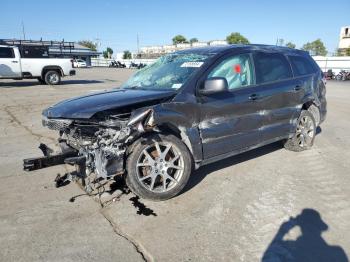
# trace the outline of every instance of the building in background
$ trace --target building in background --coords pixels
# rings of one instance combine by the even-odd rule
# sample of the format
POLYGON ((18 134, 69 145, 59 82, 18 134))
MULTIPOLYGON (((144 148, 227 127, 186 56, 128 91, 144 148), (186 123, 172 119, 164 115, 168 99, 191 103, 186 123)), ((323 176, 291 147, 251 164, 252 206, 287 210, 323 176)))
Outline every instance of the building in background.
POLYGON ((142 47, 141 50, 140 54, 138 54, 138 58, 154 59, 166 54, 181 50, 192 48, 209 46, 226 45, 228 44, 226 40, 212 40, 214 41, 204 42, 184 43, 180 43, 175 45, 171 45, 153 46, 142 47))
POLYGON ((340 33, 339 41, 338 50, 340 54, 345 54, 346 49, 350 48, 350 24, 349 26, 345 26, 341 28, 340 33))

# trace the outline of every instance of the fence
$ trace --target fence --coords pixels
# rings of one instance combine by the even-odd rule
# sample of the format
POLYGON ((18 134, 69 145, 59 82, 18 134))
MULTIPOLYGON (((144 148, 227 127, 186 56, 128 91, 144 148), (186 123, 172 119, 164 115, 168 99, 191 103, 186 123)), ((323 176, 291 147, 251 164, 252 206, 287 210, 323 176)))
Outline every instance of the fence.
POLYGON ((313 58, 322 70, 322 71, 326 72, 330 69, 336 74, 340 72, 342 70, 350 71, 350 56, 331 57, 327 57, 315 56, 313 58))
POLYGON ((114 59, 96 58, 91 58, 91 66, 96 67, 108 67, 111 62, 114 61, 118 61, 125 64, 127 68, 129 67, 132 62, 138 64, 142 63, 147 65, 152 63, 156 60, 154 59, 114 59))

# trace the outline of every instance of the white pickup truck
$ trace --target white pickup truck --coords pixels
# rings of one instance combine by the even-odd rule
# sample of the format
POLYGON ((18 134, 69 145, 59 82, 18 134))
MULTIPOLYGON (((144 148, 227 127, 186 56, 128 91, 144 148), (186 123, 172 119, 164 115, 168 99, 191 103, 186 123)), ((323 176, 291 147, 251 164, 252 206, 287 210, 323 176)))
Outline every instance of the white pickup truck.
POLYGON ((60 83, 62 77, 67 76, 75 75, 75 71, 73 68, 73 60, 66 58, 22 58, 18 47, 12 46, 0 45, 0 79, 11 79, 20 80, 25 78, 34 79, 38 79, 40 83, 52 85, 56 85, 60 83))

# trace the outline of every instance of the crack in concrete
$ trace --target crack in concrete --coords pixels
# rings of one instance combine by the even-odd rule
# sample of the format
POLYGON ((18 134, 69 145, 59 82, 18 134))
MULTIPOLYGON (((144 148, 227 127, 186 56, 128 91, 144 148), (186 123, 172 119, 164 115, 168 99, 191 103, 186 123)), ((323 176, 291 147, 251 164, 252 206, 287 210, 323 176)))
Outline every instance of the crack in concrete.
MULTIPOLYGON (((152 261, 154 261, 153 257, 147 252, 143 246, 130 236, 125 233, 114 223, 112 218, 107 214, 106 215, 106 210, 107 209, 103 208, 99 211, 103 216, 109 223, 113 229, 114 232, 119 236, 123 238, 131 244, 132 244, 135 249, 137 253, 139 253, 143 261, 147 262, 152 261)), ((54 142, 56 142, 56 140, 52 138, 44 136, 34 132, 27 126, 22 123, 10 110, 10 108, 15 106, 7 106, 3 108, 6 113, 10 116, 11 120, 27 131, 27 132, 33 136, 40 142, 41 139, 45 138, 49 139, 54 142)), ((66 170, 67 172, 67 168, 65 166, 66 170)))
POLYGON ((56 140, 50 137, 47 137, 34 132, 27 126, 22 123, 9 109, 9 105, 8 107, 4 107, 4 111, 10 116, 11 120, 17 124, 24 129, 33 136, 36 137, 39 142, 40 142, 41 139, 45 138, 50 140, 54 142, 56 142, 56 140))
POLYGON ((114 232, 119 236, 123 238, 133 245, 137 253, 139 253, 144 261, 146 262, 150 261, 154 261, 153 257, 152 257, 144 247, 133 238, 125 233, 114 223, 112 218, 107 214, 106 213, 106 209, 102 208, 100 211, 100 212, 109 223, 113 229, 114 232))

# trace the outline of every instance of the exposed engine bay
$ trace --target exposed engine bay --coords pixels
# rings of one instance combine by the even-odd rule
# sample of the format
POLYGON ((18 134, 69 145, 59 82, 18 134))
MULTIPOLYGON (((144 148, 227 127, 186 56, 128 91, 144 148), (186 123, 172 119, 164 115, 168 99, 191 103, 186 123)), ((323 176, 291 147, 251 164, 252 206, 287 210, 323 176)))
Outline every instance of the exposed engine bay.
MULTIPOLYGON (((68 164, 75 165, 79 171, 77 175, 83 179, 93 173, 96 179, 103 179, 123 173, 126 153, 128 148, 141 134, 154 127, 153 109, 145 109, 140 113, 133 115, 130 112, 105 116, 104 121, 92 120, 50 119, 43 115, 42 123, 45 127, 59 132, 59 136, 58 143, 60 147, 61 153, 57 154, 52 154, 53 150, 42 144, 38 147, 43 151, 44 157, 28 159, 24 159, 24 169, 29 171, 60 164, 68 164)), ((89 186, 84 189, 89 189, 89 186)))

